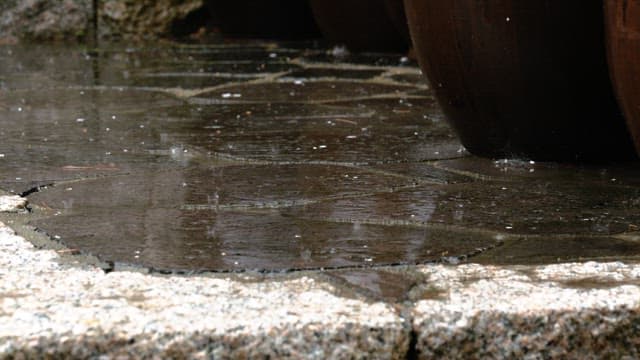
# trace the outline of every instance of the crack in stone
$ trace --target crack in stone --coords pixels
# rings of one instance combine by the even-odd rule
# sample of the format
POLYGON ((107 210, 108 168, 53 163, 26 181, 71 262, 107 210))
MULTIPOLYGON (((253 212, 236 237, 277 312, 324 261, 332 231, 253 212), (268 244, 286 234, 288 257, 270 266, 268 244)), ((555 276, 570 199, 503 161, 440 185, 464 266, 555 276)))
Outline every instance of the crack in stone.
POLYGON ((106 178, 121 177, 131 175, 130 173, 123 173, 119 174, 99 175, 93 176, 89 176, 77 178, 63 179, 52 181, 46 181, 42 184, 31 187, 17 195, 23 197, 27 197, 35 193, 42 192, 50 188, 68 184, 71 184, 80 182, 89 181, 106 178))
POLYGON ((49 183, 47 183, 35 186, 28 189, 18 194, 18 195, 22 197, 26 197, 32 194, 40 192, 48 188, 48 187, 52 187, 55 186, 53 182, 49 183))

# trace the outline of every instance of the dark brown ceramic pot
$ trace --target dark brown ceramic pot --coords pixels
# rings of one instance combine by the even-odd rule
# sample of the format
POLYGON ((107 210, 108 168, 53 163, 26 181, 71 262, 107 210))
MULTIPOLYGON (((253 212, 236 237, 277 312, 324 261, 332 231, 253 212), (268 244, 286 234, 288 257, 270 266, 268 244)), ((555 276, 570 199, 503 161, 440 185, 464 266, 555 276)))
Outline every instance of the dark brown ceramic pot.
POLYGON ((638 152, 640 155, 640 0, 605 0, 606 29, 609 61, 612 80, 619 102, 625 114, 628 126, 634 140, 638 152))
POLYGON ((498 0, 488 1, 466 0, 405 0, 405 6, 416 53, 422 68, 429 80, 449 120, 470 152, 487 157, 520 157, 543 160, 582 161, 604 161, 635 158, 631 140, 617 105, 610 82, 606 60, 602 3, 598 1, 570 0, 498 0))
POLYGON ((350 50, 359 51, 392 51, 399 52, 406 51, 410 42, 402 0, 309 0, 316 21, 326 39, 333 43, 346 45, 350 50))
POLYGON ((302 0, 206 0, 207 6, 215 24, 219 26, 223 34, 233 37, 286 39, 293 40, 316 38, 321 36, 307 2, 302 0))

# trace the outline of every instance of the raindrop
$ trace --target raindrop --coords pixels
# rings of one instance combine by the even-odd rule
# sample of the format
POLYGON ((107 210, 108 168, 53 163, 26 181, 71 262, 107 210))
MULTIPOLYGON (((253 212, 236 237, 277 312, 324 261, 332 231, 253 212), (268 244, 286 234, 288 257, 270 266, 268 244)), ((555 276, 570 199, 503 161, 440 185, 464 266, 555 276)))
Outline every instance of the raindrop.
POLYGON ((347 46, 339 45, 331 49, 330 54, 331 56, 339 58, 345 57, 349 55, 349 50, 345 47, 347 46))

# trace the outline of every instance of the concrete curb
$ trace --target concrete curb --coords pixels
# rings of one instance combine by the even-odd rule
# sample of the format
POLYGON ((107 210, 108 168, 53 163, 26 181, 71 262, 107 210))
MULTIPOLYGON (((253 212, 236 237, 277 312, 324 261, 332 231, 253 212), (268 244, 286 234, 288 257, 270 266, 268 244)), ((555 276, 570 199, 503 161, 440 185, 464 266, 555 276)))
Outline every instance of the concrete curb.
POLYGON ((426 280, 415 287, 413 300, 400 304, 343 296, 335 286, 314 272, 264 277, 250 274, 179 276, 156 275, 133 271, 105 272, 101 269, 84 263, 62 261, 55 250, 40 250, 0 222, 0 358, 23 357, 88 358, 97 357, 204 358, 251 357, 334 358, 550 358, 639 357, 640 348, 640 265, 619 263, 578 263, 538 266, 431 265, 408 267, 406 271, 423 273, 426 280))

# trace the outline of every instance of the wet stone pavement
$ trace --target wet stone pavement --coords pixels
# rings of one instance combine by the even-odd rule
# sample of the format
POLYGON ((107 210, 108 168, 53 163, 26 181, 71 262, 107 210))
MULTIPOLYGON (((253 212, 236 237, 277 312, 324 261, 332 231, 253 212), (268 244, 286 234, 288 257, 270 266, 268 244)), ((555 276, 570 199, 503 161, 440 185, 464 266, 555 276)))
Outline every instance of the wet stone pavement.
POLYGON ((416 64, 400 55, 353 54, 347 56, 313 44, 231 43, 200 45, 172 44, 91 49, 76 47, 0 46, 0 358, 391 358, 636 358, 640 357, 640 170, 636 163, 570 164, 532 162, 525 159, 481 159, 466 153, 445 120, 416 64))
MULTIPOLYGON (((468 155, 446 122, 416 64, 399 55, 351 55, 336 57, 329 50, 308 44, 249 43, 245 44, 108 47, 97 49, 50 47, 0 47, 0 189, 27 197, 32 210, 27 223, 76 252, 94 255, 112 267, 133 265, 160 271, 283 271, 305 269, 352 269, 338 276, 342 282, 368 283, 367 267, 422 263, 545 264, 571 261, 640 259, 640 170, 636 164, 575 165, 514 160, 487 160, 468 155)), ((386 272, 376 280, 404 289, 393 273, 386 272)))

